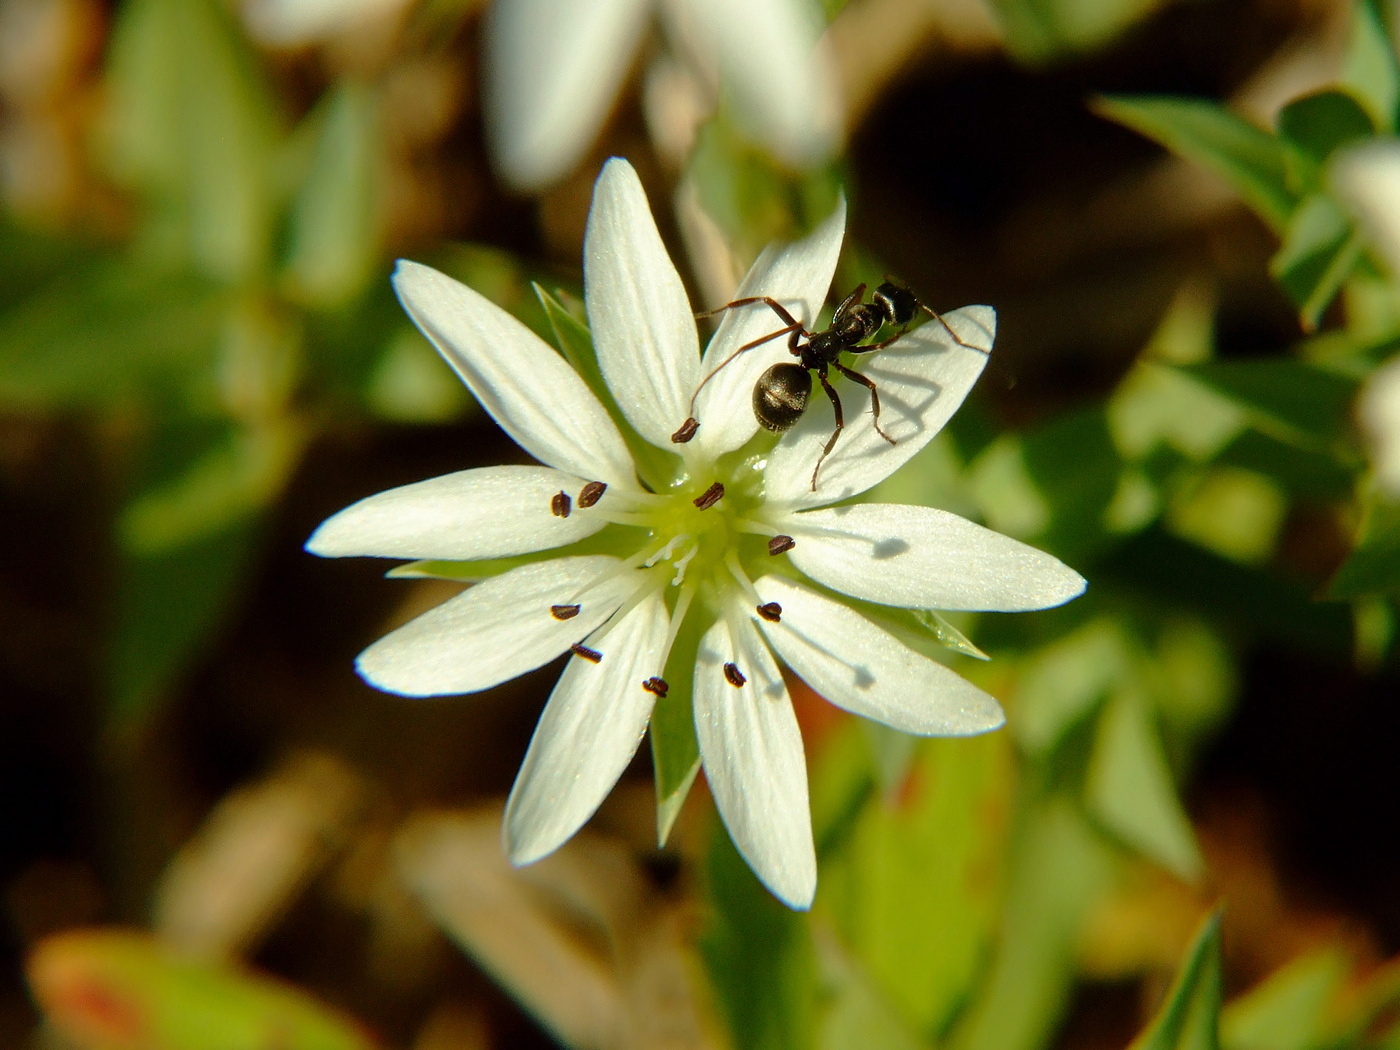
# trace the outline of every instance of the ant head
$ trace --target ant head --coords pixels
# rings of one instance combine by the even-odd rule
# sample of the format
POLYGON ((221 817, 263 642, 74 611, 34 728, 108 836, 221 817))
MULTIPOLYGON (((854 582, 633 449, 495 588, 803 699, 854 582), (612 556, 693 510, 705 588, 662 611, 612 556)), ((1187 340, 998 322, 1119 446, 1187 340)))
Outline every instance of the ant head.
POLYGON ((811 373, 801 365, 793 362, 781 362, 768 368, 757 381, 753 393, 753 407, 756 418, 760 425, 771 431, 782 432, 793 427, 805 411, 812 386, 811 373))

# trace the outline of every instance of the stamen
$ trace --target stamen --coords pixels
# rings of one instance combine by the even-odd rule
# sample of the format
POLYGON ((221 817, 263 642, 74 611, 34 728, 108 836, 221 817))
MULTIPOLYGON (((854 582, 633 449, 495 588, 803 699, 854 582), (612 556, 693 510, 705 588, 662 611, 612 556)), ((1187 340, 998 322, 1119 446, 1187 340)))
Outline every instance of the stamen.
POLYGON ((698 430, 699 422, 693 417, 689 417, 675 433, 671 437, 672 443, 686 443, 692 440, 698 430))
POLYGON ((593 663, 599 663, 603 657, 603 653, 574 642, 570 647, 571 651, 576 655, 593 663))
POLYGON ((589 508, 595 505, 607 489, 606 482, 593 481, 586 484, 580 492, 577 500, 579 508, 589 508))
POLYGON ((731 662, 724 663, 723 672, 726 680, 732 687, 739 688, 744 686, 747 680, 735 663, 731 662))
POLYGON ((642 684, 643 689, 655 695, 659 698, 665 698, 669 690, 669 685, 665 680, 657 676, 653 676, 645 680, 642 684))
POLYGON ((690 538, 690 533, 681 533, 673 537, 651 555, 642 563, 644 567, 651 568, 662 560, 670 558, 677 546, 683 541, 690 538))
POLYGON ((768 549, 770 556, 776 556, 787 552, 795 547, 795 541, 792 536, 784 534, 772 537, 768 543, 768 549))
POLYGON ((563 621, 571 619, 579 614, 581 607, 579 604, 572 604, 562 605, 551 605, 551 615, 557 620, 563 621))
POLYGON ((782 609, 780 604, 776 602, 769 602, 757 606, 756 610, 761 617, 770 622, 780 622, 782 613, 782 609))
POLYGON ((716 480, 703 494, 692 501, 699 510, 707 510, 716 504, 724 495, 724 486, 716 480))
POLYGON ((672 586, 680 586, 684 580, 687 567, 700 550, 700 544, 696 541, 685 554, 675 561, 674 573, 670 582, 672 586))
POLYGON ((560 491, 553 496, 551 500, 551 510, 555 517, 565 518, 569 517, 572 504, 571 499, 566 492, 560 491))

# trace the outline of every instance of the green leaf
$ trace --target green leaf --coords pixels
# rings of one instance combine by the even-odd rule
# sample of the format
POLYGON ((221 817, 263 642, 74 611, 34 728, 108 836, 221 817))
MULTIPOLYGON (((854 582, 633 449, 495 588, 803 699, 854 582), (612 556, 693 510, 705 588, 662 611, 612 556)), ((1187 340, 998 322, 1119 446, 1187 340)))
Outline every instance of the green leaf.
POLYGON ((1329 948, 1303 956, 1283 966, 1242 996, 1232 1001, 1224 1010, 1221 1027, 1222 1044, 1228 1050, 1308 1050, 1325 1044, 1331 1028, 1334 1002, 1349 977, 1347 959, 1337 950, 1329 948))
POLYGON ((1025 63, 1039 64, 1064 56, 1092 51, 1105 45, 1161 5, 1159 0, 994 0, 994 7, 1003 31, 1008 49, 1015 58, 1025 63))
POLYGON ((693 673, 699 641, 699 634, 691 622, 684 625, 677 635, 663 676, 669 685, 667 695, 655 703, 649 729, 657 805, 657 823, 658 845, 664 845, 700 768, 700 757, 694 729, 693 698, 693 673))
POLYGON ((28 961, 29 984, 50 1022, 81 1050, 249 1050, 275 1047, 279 1050, 373 1050, 373 1044, 359 1024, 284 982, 250 972, 231 962, 198 959, 172 950, 145 933, 103 929, 66 932, 40 942, 28 961))
POLYGON ((1376 593, 1400 591, 1400 503, 1374 495, 1368 502, 1356 545, 1329 585, 1328 597, 1335 599, 1348 599, 1376 593))
POLYGON ((1302 196, 1322 189, 1322 167, 1334 151, 1347 144, 1372 137, 1375 132, 1371 118, 1353 96, 1344 91, 1324 90, 1294 100, 1281 110, 1277 119, 1278 131, 1286 147, 1291 177, 1290 189, 1302 196))
POLYGON ((1282 359, 1261 359, 1242 361, 1211 361, 1185 367, 1182 371, 1259 415, 1276 430, 1283 428, 1283 436, 1324 445, 1344 437, 1349 432, 1351 407, 1358 386, 1356 378, 1302 361, 1282 359))
POLYGON ((1099 723, 1086 783, 1086 802, 1096 817, 1119 837, 1187 881, 1196 881, 1202 872, 1202 863, 1188 819, 1184 812, 1162 746, 1159 729, 1153 724, 1147 701, 1136 689, 1124 688, 1108 702, 1099 723))
POLYGON ((1394 132, 1400 109, 1400 64, 1376 0, 1356 0, 1352 5, 1353 21, 1342 73, 1342 83, 1351 89, 1366 108, 1376 128, 1383 132, 1394 132))
POLYGON ((1279 140, 1213 102, 1170 96, 1105 96, 1095 101, 1094 111, 1145 135, 1181 156, 1202 165, 1224 179, 1273 230, 1283 232, 1297 201, 1288 186, 1284 147, 1279 140))
POLYGON ((208 275, 223 281, 243 281, 264 272, 269 262, 277 204, 270 175, 278 133, 277 105, 234 19, 233 12, 217 0, 134 0, 122 7, 107 68, 111 116, 107 142, 110 163, 119 177, 145 194, 157 212, 148 240, 151 246, 189 260, 208 275))
POLYGON ((315 133, 310 169, 297 194, 290 218, 290 243, 284 272, 292 297, 320 308, 334 308, 359 294, 373 274, 379 257, 379 153, 381 148, 377 101, 366 87, 346 81, 334 88, 308 121, 307 133, 315 133))
POLYGON ((1110 432, 1104 408, 1100 406, 1064 415, 1021 437, 1021 452, 1025 468, 1050 510, 1049 526, 1038 534, 1038 540, 1069 561, 1080 560, 1107 541, 1106 516, 1117 491, 1122 464, 1110 432), (1069 463, 1075 464, 1071 471, 1064 468, 1069 463))
POLYGON ((1017 697, 1018 707, 1011 727, 1021 745, 1032 754, 1044 753, 1057 745, 1073 725, 1084 720, 1127 672, 1131 654, 1121 626, 1114 620, 1099 617, 1033 654, 1022 669, 1017 697))
POLYGON ((179 387, 212 366, 225 319, 225 306, 216 287, 195 275, 134 265, 129 261, 104 261, 57 276, 39 292, 0 317, 0 402, 48 409, 70 405, 112 404, 128 397, 158 379, 179 387))
POLYGON ((1300 203, 1287 225, 1280 248, 1270 261, 1270 271, 1299 310, 1299 320, 1305 331, 1313 331, 1323 313, 1361 260, 1363 243, 1353 221, 1331 197, 1317 192, 1300 203))
POLYGON ((1199 932, 1165 1002, 1150 1025, 1131 1045, 1129 1050, 1218 1050, 1222 976, 1220 918, 1218 912, 1208 919, 1199 932))
POLYGON ((748 868, 719 822, 715 820, 705 857, 705 885, 709 902, 708 921, 699 938, 699 951, 714 989, 717 1005, 727 1021, 734 1050, 810 1050, 816 1043, 820 986, 817 962, 807 917, 782 905, 762 886, 748 868))

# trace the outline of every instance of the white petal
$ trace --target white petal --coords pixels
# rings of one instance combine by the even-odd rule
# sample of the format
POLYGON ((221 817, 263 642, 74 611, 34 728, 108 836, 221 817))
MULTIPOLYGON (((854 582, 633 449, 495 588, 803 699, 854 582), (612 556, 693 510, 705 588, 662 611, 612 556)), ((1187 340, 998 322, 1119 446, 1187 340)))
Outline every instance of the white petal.
POLYGON ((581 477, 635 489, 635 472, 626 445, 606 411, 564 359, 516 319, 468 287, 431 268, 401 259, 392 281, 405 310, 471 390, 483 407, 521 447, 545 464, 581 477))
POLYGON ((584 483, 574 476, 539 466, 498 466, 462 471, 389 490, 361 500, 326 520, 305 544, 308 552, 325 557, 368 556, 420 559, 469 560, 504 557, 562 546, 598 532, 607 522, 584 509, 577 509, 566 518, 556 516, 551 509, 552 498, 561 490, 574 497, 584 483))
POLYGON ((598 178, 586 229, 584 268, 587 311, 600 368, 622 412, 642 436, 658 447, 669 448, 671 435, 688 414, 690 396, 701 374, 695 320, 684 286, 660 238, 641 183, 630 163, 613 157, 598 178))
MULTIPOLYGON (((703 355, 702 376, 710 376, 697 399, 696 417, 701 425, 694 441, 698 450, 713 457, 746 443, 759 428, 751 407, 754 383, 771 364, 791 359, 785 335, 752 349, 715 372, 742 345, 784 328, 784 321, 768 306, 757 303, 727 311, 703 355)), ((843 197, 832 214, 805 239, 788 245, 770 245, 757 259, 735 293, 735 299, 766 295, 778 301, 795 319, 810 328, 821 311, 837 265, 845 229, 846 207, 843 197)))
POLYGON ((691 0, 691 7, 715 44, 722 72, 734 96, 733 115, 777 155, 792 164, 809 165, 827 157, 835 144, 840 108, 835 87, 838 74, 830 53, 817 47, 822 27, 815 17, 815 5, 797 0, 691 0))
POLYGON ((650 6, 649 0, 495 0, 486 15, 484 71, 486 129, 495 162, 506 181, 519 191, 537 191, 571 171, 588 148, 612 105, 630 65, 650 6))
POLYGON ((1026 611, 1059 605, 1081 594, 1087 584, 1081 576, 1053 556, 948 512, 932 508, 891 504, 861 504, 806 512, 783 519, 782 528, 797 540, 789 555, 795 565, 813 579, 852 596, 892 606, 949 610, 1026 611))
MULTIPOLYGON (((929 442, 959 407, 986 365, 989 354, 957 344, 939 321, 932 319, 887 349, 857 359, 853 367, 876 383, 881 407, 880 425, 896 443, 892 446, 873 428, 870 396, 866 388, 832 371, 830 377, 844 408, 845 426, 831 454, 821 464, 815 492, 812 488, 813 469, 835 426, 831 403, 815 380, 807 411, 797 425, 783 437, 770 456, 764 482, 769 500, 800 507, 825 505, 863 492, 894 472, 929 442)), ((974 305, 941 315, 964 342, 990 351, 995 331, 995 313, 990 307, 974 305)))
POLYGON ((619 560, 601 555, 555 559, 522 567, 485 580, 385 636, 361 653, 356 664, 358 672, 375 687, 409 696, 449 695, 481 691, 543 665, 592 632, 611 616, 639 584, 633 573, 623 573, 591 586, 619 566, 619 560), (577 603, 583 606, 576 617, 560 621, 551 614, 551 606, 577 603), (577 597, 584 587, 590 587, 585 597, 577 597))
POLYGON ((1396 276, 1400 278, 1400 141, 1390 139, 1372 141, 1340 151, 1331 166, 1331 184, 1342 200, 1360 220, 1362 229, 1396 276))
POLYGON ((836 706, 912 734, 945 736, 978 734, 1001 727, 1005 718, 996 700, 948 668, 920 654, 846 606, 772 574, 755 583, 764 602, 775 601, 782 607, 780 623, 763 621, 758 624, 784 662, 814 690, 836 706))
POLYGON ((643 601, 614 626, 596 646, 604 658, 597 664, 578 658, 570 660, 543 713, 506 806, 504 828, 507 852, 513 864, 529 864, 547 855, 564 843, 591 817, 631 761, 642 738, 656 697, 641 686, 649 677, 658 674, 669 621, 664 602, 658 594, 643 601))
POLYGON ((780 671, 751 621, 742 619, 740 638, 732 639, 724 621, 717 622, 702 639, 695 668, 694 695, 695 726, 705 773, 721 817, 734 843, 761 881, 780 899, 793 908, 809 908, 815 892, 816 868, 810 818, 805 760, 799 728, 780 671), (747 679, 741 688, 730 684, 723 671, 726 662, 733 662, 747 679))

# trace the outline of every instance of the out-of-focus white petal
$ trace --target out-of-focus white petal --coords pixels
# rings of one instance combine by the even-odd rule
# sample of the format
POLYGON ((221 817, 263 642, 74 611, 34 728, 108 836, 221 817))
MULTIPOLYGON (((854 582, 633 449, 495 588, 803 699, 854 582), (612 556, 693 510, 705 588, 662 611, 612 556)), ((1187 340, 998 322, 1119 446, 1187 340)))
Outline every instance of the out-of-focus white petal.
POLYGON ((587 312, 600 369, 619 407, 640 435, 658 447, 668 448, 671 435, 688 414, 689 400, 701 373, 695 320, 684 286, 660 238, 641 183, 631 165, 618 157, 608 161, 597 181, 586 229, 584 267, 587 312))
POLYGON ((805 759, 799 728, 779 669, 750 619, 739 618, 740 636, 733 639, 723 619, 707 631, 700 644, 694 676, 694 717, 700 753, 717 809, 737 848, 763 883, 791 908, 809 908, 815 892, 816 866, 810 819, 805 759), (737 687, 726 678, 725 664, 732 663, 744 677, 744 684, 737 687))
POLYGON ((1394 357, 1374 371, 1363 388, 1357 404, 1357 412, 1363 429, 1368 437, 1377 484, 1393 498, 1400 498, 1400 357, 1394 357))
POLYGON ((594 813, 632 759, 644 733, 656 696, 641 687, 643 682, 659 672, 669 619, 662 598, 658 594, 642 601, 607 632, 595 647, 604 657, 596 664, 578 657, 571 659, 548 701, 506 805, 504 831, 506 850, 513 864, 529 864, 549 854, 570 838, 594 813))
POLYGON ((582 508, 565 518, 554 515, 550 502, 560 490, 575 496, 584 483, 579 478, 542 466, 500 466, 467 470, 399 487, 363 499, 326 520, 305 544, 309 552, 325 557, 368 556, 419 559, 471 560, 509 556, 557 547, 583 538, 603 528, 606 521, 582 508))
MULTIPOLYGON (((693 444, 711 457, 744 445, 759 428, 752 407, 752 393, 756 380, 771 364, 791 359, 785 335, 753 348, 716 373, 716 369, 744 344, 784 328, 784 322, 765 304, 757 303, 727 311, 707 348, 702 363, 702 377, 715 373, 704 385, 697 400, 696 417, 701 424, 693 444)), ((753 265, 735 293, 735 299, 766 295, 777 300, 795 319, 810 328, 821 311, 837 264, 845 229, 846 207, 843 197, 831 215, 806 238, 788 245, 769 245, 753 265)))
POLYGON ((689 6, 716 48, 726 87, 732 92, 734 117, 778 157, 802 167, 828 158, 835 144, 840 113, 836 82, 838 74, 832 55, 818 44, 823 27, 817 19, 816 5, 802 0, 689 0, 689 6))
POLYGON ((782 660, 814 690, 835 705, 909 733, 944 736, 969 735, 996 729, 1004 723, 1004 716, 996 700, 948 668, 916 652, 845 605, 772 574, 757 581, 756 588, 765 602, 776 601, 782 608, 780 623, 762 621, 759 625, 782 660))
POLYGON ((1086 584, 1083 578, 1053 556, 948 512, 928 507, 888 504, 859 504, 796 514, 784 519, 782 528, 797 540, 789 555, 795 565, 813 579, 852 596, 892 606, 951 610, 1024 611, 1053 607, 1081 594, 1086 584))
POLYGON ((1339 196, 1356 215, 1370 242, 1386 261, 1396 279, 1400 281, 1400 139, 1384 139, 1370 141, 1339 153, 1330 170, 1331 184, 1339 196))
POLYGON ((484 83, 486 130, 494 162, 505 180, 519 191, 537 191, 571 171, 590 145, 612 105, 630 65, 650 5, 649 0, 496 0, 487 11, 485 32, 484 83))
POLYGON ((357 670, 372 686, 413 697, 478 692, 545 664, 602 625, 639 585, 630 572, 602 579, 619 565, 620 560, 602 555, 555 559, 518 568, 491 578, 436 607, 371 645, 357 658, 357 670), (552 605, 581 604, 579 614, 559 621, 551 613, 552 605))
MULTIPOLYGON (((881 408, 880 426, 896 442, 892 446, 873 428, 870 391, 833 370, 829 377, 843 405, 845 426, 831 454, 821 464, 815 492, 812 488, 812 472, 834 427, 833 406, 815 379, 807 411, 795 427, 785 435, 772 452, 765 475, 765 490, 771 502, 797 508, 825 505, 861 493, 889 476, 926 445, 959 407, 986 365, 989 354, 957 344, 940 321, 932 319, 888 348, 857 359, 853 367, 876 384, 881 408)), ((995 333, 995 312, 989 307, 972 305, 941 315, 964 343, 990 351, 995 333)))
POLYGON ((375 18, 388 17, 404 7, 408 0, 245 0, 243 6, 245 20, 251 33, 257 39, 272 46, 295 47, 313 43, 359 27, 375 18))
POLYGON ((482 406, 521 447, 545 464, 580 477, 636 490, 634 466, 621 436, 607 412, 565 360, 516 319, 467 286, 429 267, 401 259, 392 280, 404 309, 470 389, 482 406))

